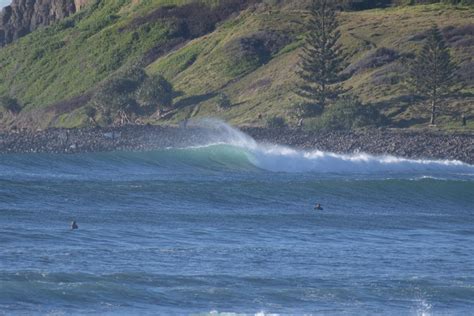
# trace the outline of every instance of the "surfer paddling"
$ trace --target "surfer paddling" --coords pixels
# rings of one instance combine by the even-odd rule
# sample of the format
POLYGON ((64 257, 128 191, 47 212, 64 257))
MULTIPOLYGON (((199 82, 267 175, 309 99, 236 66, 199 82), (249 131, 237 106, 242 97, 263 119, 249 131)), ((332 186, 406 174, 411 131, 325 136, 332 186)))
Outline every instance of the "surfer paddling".
POLYGON ((75 230, 78 229, 78 226, 75 220, 74 219, 71 223, 71 230, 75 230))
POLYGON ((317 203, 314 207, 314 210, 323 210, 323 209, 321 205, 322 204, 317 203))

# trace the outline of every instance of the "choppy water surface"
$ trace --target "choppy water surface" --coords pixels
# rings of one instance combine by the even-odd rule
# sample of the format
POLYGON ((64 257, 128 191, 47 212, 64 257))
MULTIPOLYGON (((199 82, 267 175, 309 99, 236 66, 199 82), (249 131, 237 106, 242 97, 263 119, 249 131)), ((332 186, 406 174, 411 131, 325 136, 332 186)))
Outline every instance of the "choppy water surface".
POLYGON ((63 155, 0 155, 0 314, 204 314, 228 313, 251 314, 401 314, 416 315, 473 313, 474 303, 474 166, 450 161, 417 161, 362 155, 343 156, 320 152, 302 152, 272 145, 258 144, 236 131, 226 128, 226 139, 200 146, 143 153, 114 153, 63 155), (69 231, 69 222, 75 218, 80 230, 69 231), (315 201, 323 204, 324 211, 312 210, 315 201))

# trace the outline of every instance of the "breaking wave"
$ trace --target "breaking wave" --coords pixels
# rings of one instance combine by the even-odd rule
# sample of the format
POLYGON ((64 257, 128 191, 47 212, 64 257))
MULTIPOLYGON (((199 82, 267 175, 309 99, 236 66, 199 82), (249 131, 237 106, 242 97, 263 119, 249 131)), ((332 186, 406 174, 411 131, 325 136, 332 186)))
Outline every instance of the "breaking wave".
POLYGON ((204 121, 207 125, 212 124, 215 130, 215 136, 209 138, 209 144, 178 149, 168 149, 183 156, 205 157, 217 164, 224 165, 234 164, 242 166, 247 163, 260 169, 276 172, 306 172, 329 173, 363 173, 393 172, 397 173, 424 172, 451 172, 474 176, 474 166, 458 161, 449 160, 407 159, 387 155, 383 156, 376 156, 364 153, 339 154, 317 150, 311 151, 303 151, 280 145, 259 143, 244 133, 222 122, 210 121, 204 121))
POLYGON ((198 124, 202 124, 209 128, 209 133, 196 144, 182 148, 169 148, 146 152, 124 152, 64 155, 18 155, 10 159, 5 156, 0 160, 0 175, 11 174, 18 174, 17 166, 21 166, 23 173, 41 170, 49 174, 63 170, 69 175, 74 174, 80 175, 85 171, 94 169, 114 174, 119 168, 123 174, 139 175, 154 172, 166 172, 171 169, 175 172, 179 170, 193 171, 206 170, 229 171, 256 171, 261 170, 273 172, 301 173, 348 174, 407 174, 416 179, 431 178, 443 178, 447 175, 454 175, 469 179, 474 178, 474 166, 459 161, 447 160, 408 159, 391 156, 376 156, 364 153, 339 154, 317 150, 309 151, 299 150, 280 145, 260 143, 238 130, 224 123, 217 121, 205 121, 198 124), (32 170, 24 170, 26 165, 32 170))

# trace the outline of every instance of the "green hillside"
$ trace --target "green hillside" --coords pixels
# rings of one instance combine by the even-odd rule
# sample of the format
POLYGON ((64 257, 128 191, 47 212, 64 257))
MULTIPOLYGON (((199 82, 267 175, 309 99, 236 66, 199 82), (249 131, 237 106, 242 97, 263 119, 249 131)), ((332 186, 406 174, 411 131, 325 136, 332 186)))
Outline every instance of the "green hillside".
MULTIPOLYGON (((142 118, 142 121, 160 124, 175 123, 185 118, 210 116, 219 117, 238 125, 262 125, 269 117, 284 116, 291 125, 296 123, 296 107, 301 101, 293 92, 298 79, 296 73, 303 33, 303 18, 307 13, 293 1, 238 1, 239 7, 214 1, 205 2, 152 0, 138 2, 129 0, 104 0, 90 6, 77 14, 50 27, 39 30, 0 50, 0 95, 7 95, 18 99, 23 108, 17 118, 4 113, 1 125, 40 128, 51 126, 77 127, 88 124, 83 108, 97 85, 118 71, 133 65, 143 66, 149 75, 161 74, 170 81, 179 92, 174 108, 162 120, 142 118), (217 100, 223 92, 229 97, 232 107, 224 109, 217 108, 217 100)), ((426 126, 430 114, 422 101, 412 96, 404 84, 407 62, 422 45, 425 31, 435 23, 442 29, 455 60, 461 64, 462 90, 447 101, 438 120, 441 129, 458 129, 460 113, 472 117, 467 128, 474 130, 474 8, 470 6, 450 6, 437 4, 340 13, 342 42, 350 57, 350 65, 346 70, 351 76, 345 84, 366 103, 371 103, 387 116, 387 126, 413 128, 426 126)))

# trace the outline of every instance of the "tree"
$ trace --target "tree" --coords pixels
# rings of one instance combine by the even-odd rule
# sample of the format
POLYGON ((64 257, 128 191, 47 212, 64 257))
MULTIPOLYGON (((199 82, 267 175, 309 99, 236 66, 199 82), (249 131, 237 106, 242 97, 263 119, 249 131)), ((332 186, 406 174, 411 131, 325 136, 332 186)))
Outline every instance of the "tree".
POLYGON ((310 10, 310 17, 307 23, 309 33, 306 37, 298 72, 299 76, 303 79, 304 83, 298 86, 297 93, 309 101, 314 112, 315 110, 323 111, 329 101, 337 99, 341 94, 345 92, 340 85, 344 78, 341 73, 345 66, 344 57, 341 48, 337 43, 341 35, 338 29, 339 25, 336 16, 335 0, 313 0, 310 10))
POLYGON ((167 81, 162 75, 156 75, 146 78, 136 92, 136 98, 139 105, 144 112, 155 112, 158 110, 163 110, 164 108, 168 108, 172 106, 175 93, 172 84, 167 81))
POLYGON ((16 99, 8 96, 1 96, 0 99, 0 107, 11 114, 15 115, 19 113, 21 111, 21 107, 16 99))
POLYGON ((435 124, 438 102, 447 94, 448 94, 455 83, 457 66, 452 60, 443 37, 438 27, 434 25, 428 32, 426 41, 422 49, 411 65, 409 73, 409 83, 412 89, 416 92, 428 98, 431 105, 431 125, 435 124))
POLYGON ((115 75, 116 78, 127 78, 127 79, 135 82, 138 84, 142 83, 148 77, 144 69, 138 65, 132 65, 127 67, 126 67, 118 71, 115 75))
POLYGON ((126 122, 130 122, 129 116, 137 111, 137 104, 132 94, 136 89, 139 84, 134 80, 126 78, 119 77, 110 79, 99 87, 94 94, 89 104, 100 110, 103 115, 108 114, 113 117, 118 116, 122 125, 126 122))

